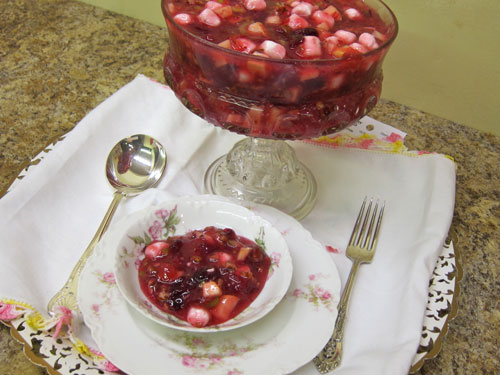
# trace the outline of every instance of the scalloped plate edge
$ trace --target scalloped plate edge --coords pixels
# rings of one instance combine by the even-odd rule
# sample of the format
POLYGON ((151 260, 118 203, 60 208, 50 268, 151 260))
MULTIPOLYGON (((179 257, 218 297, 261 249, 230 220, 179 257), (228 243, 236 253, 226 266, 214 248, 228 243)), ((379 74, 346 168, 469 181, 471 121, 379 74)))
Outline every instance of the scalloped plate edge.
POLYGON ((451 303, 451 308, 442 326, 439 334, 435 341, 431 341, 433 346, 419 359, 413 363, 409 371, 410 374, 415 374, 420 370, 426 361, 434 358, 441 352, 442 344, 448 332, 449 324, 458 314, 459 307, 458 305, 458 301, 460 294, 460 282, 463 276, 463 269, 461 263, 461 254, 457 246, 458 244, 458 237, 454 229, 452 228, 444 245, 446 249, 453 245, 453 253, 455 258, 456 276, 455 278, 453 295, 451 303))

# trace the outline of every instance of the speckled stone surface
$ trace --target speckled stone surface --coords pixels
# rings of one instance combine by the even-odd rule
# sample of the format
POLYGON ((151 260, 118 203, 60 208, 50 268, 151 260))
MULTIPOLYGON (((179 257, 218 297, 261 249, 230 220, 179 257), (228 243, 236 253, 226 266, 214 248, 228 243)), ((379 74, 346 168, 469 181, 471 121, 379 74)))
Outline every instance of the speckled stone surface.
MULTIPOLYGON (((166 30, 143 22, 115 14, 77 2, 65 0, 2 0, 0 4, 0 134, 0 191, 6 188, 28 162, 53 138, 68 132, 93 108, 140 73, 162 82, 162 60, 167 41, 166 30)), ((405 143, 409 149, 433 151, 454 156, 457 167, 457 183, 456 206, 453 226, 458 235, 456 247, 461 254, 464 273, 459 300, 459 314, 451 323, 441 351, 436 358, 426 361, 420 374, 464 374, 500 374, 500 255, 500 138, 391 102, 382 100, 370 115, 408 133, 405 143)), ((7 328, 0 326, 0 374, 47 374, 46 370, 31 364, 22 351, 22 346, 12 339, 7 328)))

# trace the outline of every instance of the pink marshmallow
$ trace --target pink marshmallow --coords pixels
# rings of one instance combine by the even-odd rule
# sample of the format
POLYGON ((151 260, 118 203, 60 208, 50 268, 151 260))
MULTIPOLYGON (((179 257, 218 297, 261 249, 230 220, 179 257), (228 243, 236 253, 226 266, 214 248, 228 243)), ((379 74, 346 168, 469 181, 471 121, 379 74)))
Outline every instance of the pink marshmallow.
POLYGON ((195 307, 193 306, 189 308, 187 315, 187 320, 192 326, 197 327, 203 327, 207 325, 210 320, 210 314, 206 309, 199 307, 195 307))
POLYGON ((180 25, 185 25, 189 24, 193 22, 193 17, 190 15, 186 13, 179 13, 173 17, 176 23, 180 25))
POLYGON ((254 42, 249 39, 242 37, 233 40, 232 45, 233 49, 241 52, 249 54, 253 52, 257 47, 257 46, 254 42))
POLYGON ((145 249, 145 256, 150 259, 154 259, 153 260, 162 255, 163 251, 164 250, 168 248, 168 243, 159 241, 158 242, 154 242, 148 245, 145 249))
POLYGON ((330 15, 320 10, 318 10, 313 13, 312 18, 312 19, 316 24, 320 24, 324 23, 329 27, 327 28, 331 28, 333 27, 335 22, 334 18, 330 15))
POLYGON ((363 17, 362 16, 362 15, 357 9, 353 8, 349 8, 345 10, 344 13, 348 19, 353 20, 358 20, 363 17))
POLYGON ((209 26, 215 27, 220 25, 221 21, 217 14, 212 10, 207 8, 205 8, 197 17, 200 22, 205 24, 209 26))
POLYGON ((264 0, 245 0, 244 5, 247 10, 264 10, 267 6, 266 1, 264 0))
POLYGON ((334 33, 334 34, 340 41, 346 44, 350 44, 356 41, 357 40, 357 36, 353 33, 348 31, 343 30, 339 30, 334 33))
POLYGON ((321 42, 319 38, 315 36, 304 36, 304 39, 301 45, 301 55, 305 57, 319 57, 322 55, 321 42))
POLYGON ((295 30, 305 28, 309 26, 309 23, 305 19, 298 15, 294 14, 292 14, 289 18, 287 23, 289 27, 295 30))
POLYGON ((367 33, 363 33, 359 36, 358 41, 358 42, 366 47, 370 50, 372 50, 379 47, 377 46, 379 46, 375 38, 372 34, 367 33))
POLYGON ((213 10, 219 9, 219 8, 223 7, 223 5, 215 1, 210 0, 205 4, 205 8, 213 10))
POLYGON ((365 53, 369 51, 368 48, 361 44, 356 42, 349 44, 349 46, 350 48, 356 51, 361 53, 365 53))
POLYGON ((271 58, 279 59, 283 59, 285 57, 286 53, 286 48, 281 45, 275 42, 270 40, 265 40, 267 41, 262 42, 260 46, 259 47, 263 52, 266 55, 271 58))
POLYGON ((299 2, 298 4, 294 6, 291 12, 293 14, 299 15, 300 16, 307 17, 311 15, 314 9, 313 5, 307 2, 299 2))

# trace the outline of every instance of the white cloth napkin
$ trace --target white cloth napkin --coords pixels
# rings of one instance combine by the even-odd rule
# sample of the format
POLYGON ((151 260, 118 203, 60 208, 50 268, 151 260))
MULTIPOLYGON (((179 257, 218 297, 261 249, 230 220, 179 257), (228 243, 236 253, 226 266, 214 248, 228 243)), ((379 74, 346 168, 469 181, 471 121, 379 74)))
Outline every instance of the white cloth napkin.
MULTIPOLYGON (((418 347, 427 298, 428 282, 451 222, 454 206, 455 182, 455 166, 451 160, 436 154, 417 156, 352 149, 332 148, 297 141, 291 143, 300 158, 311 170, 318 181, 319 197, 313 212, 301 222, 318 241, 331 251, 344 285, 351 265, 344 252, 362 200, 366 195, 386 200, 386 210, 377 251, 373 263, 361 267, 353 292, 345 334, 343 363, 335 374, 406 374, 418 347)), ((138 76, 92 111, 34 167, 0 200, 0 232, 2 261, 0 265, 0 298, 10 298, 29 303, 43 313, 48 300, 65 282, 72 268, 93 236, 112 198, 112 189, 104 176, 104 165, 108 152, 122 138, 139 133, 151 134, 166 147, 168 159, 167 171, 157 188, 173 197, 203 193, 202 183, 204 171, 215 158, 227 152, 241 136, 216 128, 192 114, 181 105, 170 89, 143 76, 138 76)), ((123 200, 115 216, 116 221, 127 211, 147 205, 151 194, 123 200)), ((311 363, 294 373, 300 375, 317 373, 311 363)))

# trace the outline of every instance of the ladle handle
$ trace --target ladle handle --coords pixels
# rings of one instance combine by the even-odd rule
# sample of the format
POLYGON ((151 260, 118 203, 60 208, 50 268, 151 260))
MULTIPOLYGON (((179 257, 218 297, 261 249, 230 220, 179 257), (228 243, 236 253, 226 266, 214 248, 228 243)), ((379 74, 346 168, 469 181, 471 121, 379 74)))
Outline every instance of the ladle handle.
POLYGON ((93 238, 73 269, 66 283, 51 299, 48 304, 48 312, 53 315, 55 306, 63 306, 75 312, 79 310, 77 298, 77 293, 79 277, 88 259, 92 254, 95 247, 106 230, 115 212, 119 202, 120 202, 124 195, 119 192, 115 192, 111 203, 93 238))

